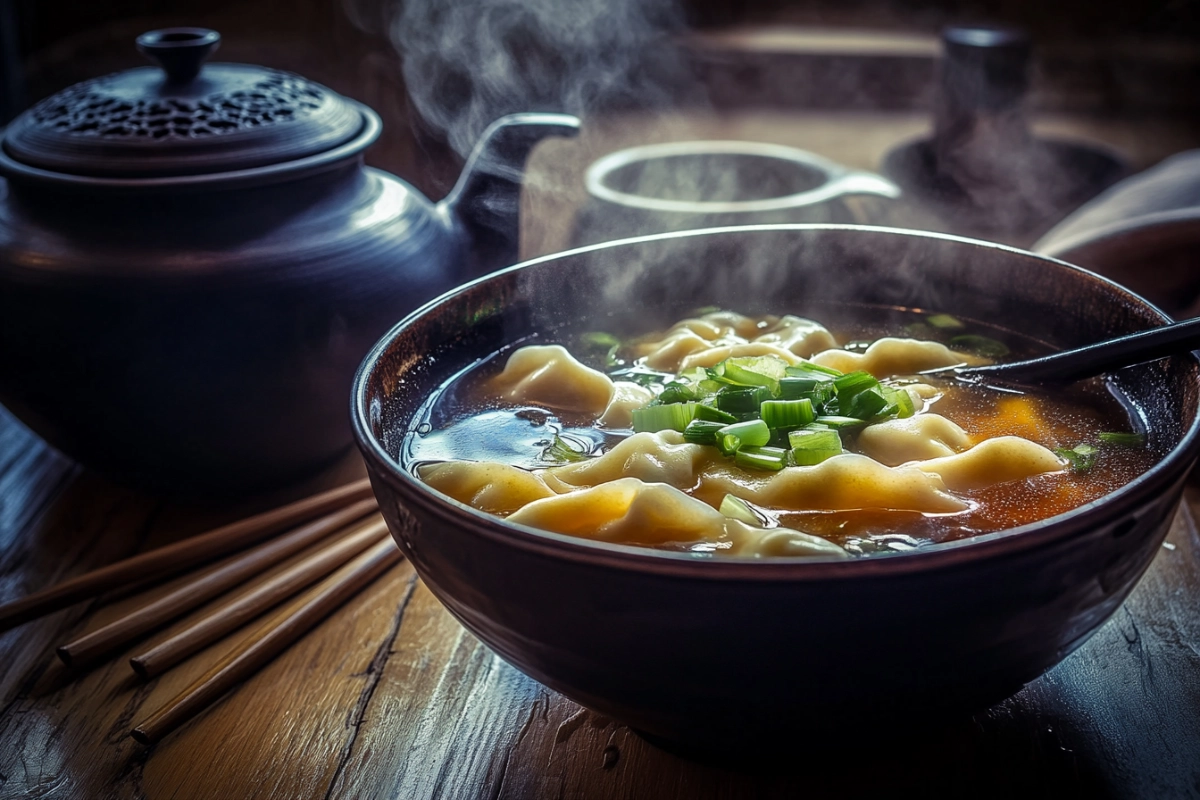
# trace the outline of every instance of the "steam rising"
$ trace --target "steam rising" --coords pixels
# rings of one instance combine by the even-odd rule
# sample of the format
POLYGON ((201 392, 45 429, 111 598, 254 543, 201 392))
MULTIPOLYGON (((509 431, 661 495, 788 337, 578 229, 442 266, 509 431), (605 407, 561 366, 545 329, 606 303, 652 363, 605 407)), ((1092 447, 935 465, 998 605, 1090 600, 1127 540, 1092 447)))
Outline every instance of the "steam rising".
POLYGON ((679 77, 686 64, 670 37, 685 25, 676 0, 407 0, 392 26, 392 39, 402 55, 405 83, 418 112, 429 126, 441 133, 458 153, 466 155, 489 123, 504 114, 523 111, 560 111, 582 116, 606 107, 660 107, 679 100, 679 86, 695 83, 679 77))

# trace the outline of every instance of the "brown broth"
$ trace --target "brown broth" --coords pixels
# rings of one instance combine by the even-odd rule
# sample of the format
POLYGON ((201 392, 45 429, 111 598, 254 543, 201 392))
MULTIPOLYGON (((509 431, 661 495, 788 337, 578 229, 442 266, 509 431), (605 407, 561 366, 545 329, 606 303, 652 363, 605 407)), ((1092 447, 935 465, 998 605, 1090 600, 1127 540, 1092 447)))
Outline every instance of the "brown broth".
MULTIPOLYGON (((858 554, 915 548, 928 543, 950 541, 1036 522, 1080 506, 1108 494, 1149 469, 1158 458, 1149 448, 1113 445, 1100 448, 1093 466, 1084 472, 1068 470, 954 494, 972 503, 967 511, 943 515, 880 509, 799 512, 762 509, 773 522, 822 536, 858 554)), ((500 407, 485 397, 481 387, 502 366, 512 348, 506 348, 449 382, 427 407, 425 425, 405 443, 409 465, 451 459, 499 461, 530 469, 554 466, 542 454, 558 434, 574 447, 597 455, 632 432, 606 431, 547 409, 500 407)), ((932 381, 943 392, 927 409, 959 424, 975 441, 1006 435, 1021 436, 1053 450, 1097 441, 1099 432, 1127 432, 1139 429, 1104 381, 1097 378, 1055 393, 1019 394, 950 381, 932 381)), ((923 315, 888 310, 870 326, 830 325, 839 342, 870 341, 886 335, 944 339, 945 335, 922 324, 923 315)), ((1007 360, 1034 355, 1046 349, 1012 333, 971 323, 970 331, 1003 341, 1013 350, 1007 360)), ((691 492, 701 500, 718 507, 723 497, 691 492)), ((853 436, 846 441, 846 450, 855 451, 853 436)), ((570 340, 565 340, 569 350, 579 353, 570 340)), ((671 549, 693 549, 688 544, 671 549)))

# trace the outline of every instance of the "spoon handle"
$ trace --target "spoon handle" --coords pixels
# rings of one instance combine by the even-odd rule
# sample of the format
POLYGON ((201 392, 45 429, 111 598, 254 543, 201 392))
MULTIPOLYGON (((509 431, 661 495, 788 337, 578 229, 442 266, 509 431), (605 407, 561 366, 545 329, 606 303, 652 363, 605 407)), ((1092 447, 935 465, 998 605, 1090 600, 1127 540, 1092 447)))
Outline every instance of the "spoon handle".
POLYGON ((1029 360, 988 366, 965 368, 957 371, 958 377, 995 379, 1029 384, 1065 384, 1102 374, 1119 368, 1189 351, 1200 346, 1200 317, 1130 334, 1104 342, 1029 360))

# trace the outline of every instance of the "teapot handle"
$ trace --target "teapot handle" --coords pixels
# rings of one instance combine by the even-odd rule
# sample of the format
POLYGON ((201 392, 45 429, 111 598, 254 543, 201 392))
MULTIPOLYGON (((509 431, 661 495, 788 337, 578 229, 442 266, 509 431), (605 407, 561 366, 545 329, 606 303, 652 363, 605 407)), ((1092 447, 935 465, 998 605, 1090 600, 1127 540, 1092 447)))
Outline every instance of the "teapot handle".
POLYGON ((518 113, 501 117, 488 127, 475 147, 456 185, 437 207, 447 220, 468 239, 466 273, 461 278, 469 279, 515 263, 518 257, 520 188, 523 180, 525 162, 534 145, 547 136, 575 137, 581 122, 576 116, 556 113, 518 113))

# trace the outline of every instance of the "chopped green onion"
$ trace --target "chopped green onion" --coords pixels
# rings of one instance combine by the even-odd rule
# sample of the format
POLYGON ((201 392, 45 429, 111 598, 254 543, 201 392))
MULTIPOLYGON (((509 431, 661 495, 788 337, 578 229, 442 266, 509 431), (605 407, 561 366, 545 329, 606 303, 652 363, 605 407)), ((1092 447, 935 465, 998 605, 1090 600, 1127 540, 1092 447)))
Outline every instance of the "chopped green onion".
POLYGON ((691 403, 671 403, 673 404, 647 406, 632 411, 633 428, 634 432, 656 432, 669 429, 683 432, 694 417, 699 404, 691 403))
POLYGON ((839 394, 839 409, 843 415, 864 420, 868 420, 884 412, 888 405, 888 401, 880 392, 878 388, 874 388, 858 392, 851 396, 848 402, 843 402, 843 398, 839 394))
POLYGON ((737 435, 731 434, 722 434, 718 432, 716 439, 717 446, 723 455, 730 456, 734 455, 742 445, 742 441, 737 435))
POLYGON ((1101 432, 1098 437, 1103 443, 1129 447, 1137 447, 1144 446, 1146 441, 1145 434, 1139 433, 1101 432))
POLYGON ((738 421, 738 418, 731 414, 709 405, 702 403, 697 405, 695 412, 695 419, 726 424, 730 424, 738 421))
POLYGON ((774 395, 779 395, 779 380, 784 374, 786 362, 772 356, 757 356, 759 357, 731 358, 719 363, 714 369, 721 380, 731 384, 743 386, 761 386, 766 388, 774 395))
POLYGON ((736 451, 735 462, 739 467, 777 471, 783 469, 787 464, 788 451, 781 448, 761 447, 750 447, 744 446, 736 451))
POLYGON ((734 414, 757 412, 764 400, 772 399, 769 391, 762 388, 756 387, 744 389, 726 389, 716 395, 716 407, 723 411, 734 414))
POLYGON ((1053 452, 1068 461, 1074 472, 1085 472, 1095 465, 1099 449, 1090 444, 1084 443, 1072 448, 1058 448, 1053 452))
POLYGON ((771 400, 763 402, 760 407, 761 419, 771 428, 796 428, 814 421, 816 416, 812 403, 809 399, 797 399, 795 400, 771 400))
POLYGON ((691 402, 701 399, 701 396, 692 385, 675 381, 667 383, 662 393, 656 398, 657 404, 665 404, 691 402))
POLYGON ((829 376, 817 376, 813 377, 786 377, 780 381, 780 398, 787 400, 805 397, 812 399, 816 395, 825 395, 832 394, 832 383, 829 376))
POLYGON ((543 461, 564 462, 575 462, 585 460, 590 457, 590 453, 573 447, 572 444, 556 433, 551 444, 542 450, 541 457, 543 461))
POLYGON ((946 314, 934 314, 926 318, 925 322, 933 327, 941 329, 949 329, 964 328, 965 324, 953 316, 946 314))
POLYGON ((798 364, 785 367, 785 376, 804 377, 809 373, 816 373, 834 377, 839 377, 844 374, 835 368, 827 367, 807 360, 803 360, 798 364))
POLYGON ((833 383, 840 398, 848 399, 855 394, 880 385, 878 380, 869 373, 862 371, 855 371, 835 379, 833 383))
POLYGON ((735 519, 756 527, 763 527, 764 521, 746 501, 732 494, 726 494, 721 503, 719 510, 721 514, 728 518, 735 519))
POLYGON ((822 424, 831 429, 838 430, 858 426, 865 424, 865 420, 846 416, 834 415, 826 415, 824 416, 818 416, 815 422, 822 424))
POLYGON ((754 419, 725 426, 719 431, 719 436, 736 436, 743 445, 759 447, 767 445, 771 437, 770 427, 762 419, 754 419))
POLYGON ((684 440, 689 443, 704 445, 716 445, 718 431, 724 428, 726 423, 702 420, 698 418, 688 424, 683 433, 684 440))
POLYGON ((789 433, 789 443, 792 447, 792 460, 799 466, 812 466, 843 452, 840 436, 835 430, 799 430, 789 433))
POLYGON ((963 335, 952 337, 948 344, 954 348, 967 351, 988 358, 1000 358, 1009 354, 1010 350, 1006 345, 992 338, 976 335, 963 335))
POLYGON ((620 340, 610 333, 599 331, 593 331, 580 334, 579 339, 580 343, 585 347, 592 349, 606 349, 620 345, 620 340))
POLYGON ((907 418, 915 415, 915 406, 911 395, 908 391, 901 387, 890 387, 884 386, 882 391, 890 406, 895 406, 895 416, 902 418, 907 418))

